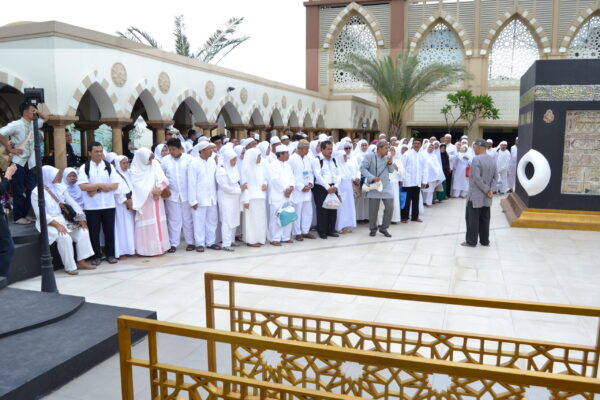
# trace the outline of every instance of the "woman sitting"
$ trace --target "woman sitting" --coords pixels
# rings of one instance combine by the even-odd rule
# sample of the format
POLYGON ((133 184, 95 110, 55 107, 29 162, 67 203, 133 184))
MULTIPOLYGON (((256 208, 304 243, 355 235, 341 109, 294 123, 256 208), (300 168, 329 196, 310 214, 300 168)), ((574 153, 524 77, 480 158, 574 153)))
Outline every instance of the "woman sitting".
POLYGON ((83 193, 77 183, 78 179, 78 173, 76 169, 71 167, 64 169, 62 176, 62 183, 67 189, 67 191, 73 200, 77 202, 82 209, 84 205, 83 198, 83 193))
MULTIPOLYGON (((95 254, 90 241, 85 215, 78 203, 71 197, 65 186, 61 184, 61 175, 59 170, 51 166, 42 166, 44 189, 46 218, 48 227, 48 240, 50 245, 56 241, 58 252, 64 265, 65 272, 71 275, 78 275, 78 269, 95 269, 96 267, 84 261, 95 254), (70 206, 75 215, 68 220, 63 214, 61 207, 66 205, 70 206), (76 263, 73 251, 73 243, 75 243, 78 261, 76 263)), ((36 215, 36 228, 41 232, 38 202, 38 191, 37 186, 32 192, 31 198, 32 206, 36 215)))
POLYGON ((135 248, 138 255, 149 256, 162 255, 170 248, 164 203, 161 193, 168 187, 168 181, 159 163, 152 152, 146 148, 137 149, 132 162, 131 171, 132 195, 132 208, 136 211, 135 222, 135 248))

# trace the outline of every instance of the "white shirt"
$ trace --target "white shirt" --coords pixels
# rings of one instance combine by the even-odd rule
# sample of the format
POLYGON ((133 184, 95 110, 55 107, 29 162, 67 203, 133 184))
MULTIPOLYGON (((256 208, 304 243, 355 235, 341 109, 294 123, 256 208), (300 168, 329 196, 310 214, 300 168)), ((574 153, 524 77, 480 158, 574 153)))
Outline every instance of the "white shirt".
POLYGON ((404 154, 402 159, 404 167, 403 187, 421 187, 421 185, 427 184, 426 169, 426 161, 422 154, 411 149, 404 154))
POLYGON ((517 145, 513 145, 511 148, 510 153, 511 151, 511 163, 512 165, 516 165, 518 160, 518 149, 517 145))
POLYGON ((161 162, 161 166, 169 182, 169 188, 171 192, 171 196, 166 201, 183 202, 188 201, 188 189, 187 174, 190 163, 194 160, 193 157, 183 152, 179 158, 175 158, 168 154, 161 162))
MULTIPOLYGON (((79 170, 77 183, 81 186, 83 184, 103 184, 120 183, 120 178, 112 165, 110 176, 106 169, 105 162, 102 161, 98 164, 90 160, 89 178, 85 172, 85 164, 82 165, 79 170)), ((84 210, 98 210, 115 208, 115 195, 114 191, 106 192, 98 192, 94 195, 90 196, 87 191, 83 191, 84 210)))
POLYGON ((333 156, 328 160, 320 154, 315 163, 315 177, 316 183, 328 190, 332 185, 338 189, 341 182, 341 178, 339 170, 334 161, 333 156), (321 162, 318 160, 322 160, 322 168, 321 166, 321 162))
POLYGON ((507 171, 509 167, 511 159, 511 153, 507 150, 499 150, 496 159, 498 173, 502 173, 507 171))
POLYGON ((269 193, 269 204, 275 205, 279 205, 289 201, 292 202, 293 191, 289 198, 284 196, 284 191, 290 187, 294 187, 295 183, 294 175, 289 162, 287 162, 276 160, 269 165, 270 176, 269 193))
POLYGON ((312 200, 312 191, 303 192, 302 190, 306 185, 310 184, 314 185, 314 173, 313 169, 314 165, 309 154, 302 157, 299 154, 295 153, 290 156, 289 163, 292 169, 294 175, 295 185, 295 189, 292 195, 294 203, 298 203, 312 200))
MULTIPOLYGON (((7 137, 12 143, 14 148, 20 148, 24 151, 21 155, 13 154, 12 161, 16 164, 24 167, 27 162, 30 169, 36 166, 35 159, 33 127, 33 121, 28 121, 23 118, 12 122, 0 129, 0 135, 7 137), (28 143, 23 144, 27 139, 28 137, 29 139, 28 143)), ((41 129, 43 125, 44 121, 38 118, 38 127, 41 129)), ((40 140, 43 141, 43 131, 39 131, 40 140)))
POLYGON ((188 200, 191 206, 197 205, 204 207, 213 206, 217 204, 216 170, 217 166, 213 158, 209 158, 207 161, 200 158, 195 159, 189 164, 187 176, 188 190, 188 200))

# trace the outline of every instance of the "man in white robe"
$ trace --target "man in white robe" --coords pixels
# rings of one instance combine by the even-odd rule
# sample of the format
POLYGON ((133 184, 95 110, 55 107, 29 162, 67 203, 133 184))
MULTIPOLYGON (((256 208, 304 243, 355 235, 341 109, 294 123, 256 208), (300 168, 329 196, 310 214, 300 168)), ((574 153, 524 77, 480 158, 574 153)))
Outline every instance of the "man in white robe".
POLYGON ((291 235, 293 223, 287 225, 282 227, 279 222, 278 210, 286 204, 293 204, 292 195, 295 185, 294 175, 291 167, 288 162, 289 158, 289 148, 281 144, 276 147, 275 151, 277 159, 269 164, 269 177, 270 177, 268 189, 269 193, 269 239, 271 244, 275 246, 281 246, 281 243, 294 243, 291 239, 291 235))
POLYGON ((506 194, 509 188, 508 183, 508 171, 510 166, 511 158, 511 153, 507 149, 507 142, 503 140, 500 144, 500 150, 497 152, 496 163, 498 174, 498 183, 497 190, 502 194, 506 194))
POLYGON ((457 151, 457 149, 455 145, 451 143, 452 139, 452 135, 450 134, 446 134, 443 138, 446 145, 446 151, 450 157, 451 156, 456 155, 457 151))
POLYGON ((174 253, 179 245, 182 231, 187 244, 186 251, 192 251, 195 249, 191 207, 188 201, 187 175, 190 163, 194 160, 190 155, 185 153, 182 147, 182 142, 178 139, 170 139, 167 143, 170 154, 162 159, 161 166, 168 180, 171 193, 170 197, 166 198, 165 205, 169 238, 171 248, 166 252, 174 253))
POLYGON ((197 252, 204 252, 206 247, 216 250, 221 250, 220 246, 216 244, 216 234, 218 219, 216 173, 217 166, 212 156, 213 152, 212 147, 208 142, 204 141, 199 143, 195 147, 195 152, 199 153, 199 158, 194 159, 190 164, 188 169, 187 180, 188 200, 192 209, 192 213, 194 233, 194 241, 197 252))
POLYGON ((295 182, 295 189, 292 194, 292 199, 295 206, 298 218, 293 224, 292 233, 297 241, 303 241, 304 238, 311 239, 316 239, 315 235, 309 233, 313 219, 313 200, 312 189, 314 185, 314 165, 309 152, 309 142, 303 139, 298 142, 297 152, 290 156, 289 163, 293 171, 295 182))
POLYGON ((508 174, 508 182, 509 192, 515 191, 516 179, 516 174, 518 158, 518 136, 515 141, 515 145, 512 146, 510 150, 511 156, 510 164, 508 174))
POLYGON ((277 136, 272 136, 269 141, 271 149, 271 151, 269 157, 269 162, 272 162, 277 160, 276 152, 275 151, 276 147, 280 145, 281 141, 279 137, 277 136))
POLYGON ((493 146, 493 140, 491 139, 487 139, 486 141, 487 149, 486 151, 488 155, 490 155, 495 161, 498 154, 498 148, 497 148, 493 146))

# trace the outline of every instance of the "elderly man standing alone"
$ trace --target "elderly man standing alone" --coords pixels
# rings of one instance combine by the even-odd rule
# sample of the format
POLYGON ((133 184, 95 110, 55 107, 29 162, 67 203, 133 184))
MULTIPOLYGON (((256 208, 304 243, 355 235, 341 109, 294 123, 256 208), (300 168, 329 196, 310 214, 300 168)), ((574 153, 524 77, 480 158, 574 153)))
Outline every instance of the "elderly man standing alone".
POLYGON ((468 247, 476 247, 478 239, 481 244, 486 247, 490 245, 489 238, 490 208, 492 203, 493 193, 497 179, 497 173, 496 160, 487 153, 485 139, 477 139, 474 144, 474 150, 476 154, 472 162, 469 178, 469 191, 467 199, 466 216, 466 223, 467 227, 466 240, 460 245, 468 247))
POLYGON ((383 201, 384 207, 383 221, 379 230, 385 237, 392 237, 388 230, 392 217, 394 206, 393 202, 394 196, 390 180, 389 175, 394 172, 393 164, 393 155, 388 154, 391 145, 385 140, 380 140, 377 144, 376 152, 369 153, 364 158, 360 167, 360 171, 369 185, 378 182, 382 182, 382 191, 372 190, 367 193, 369 205, 370 236, 375 236, 377 229, 377 218, 380 205, 380 201, 383 201))

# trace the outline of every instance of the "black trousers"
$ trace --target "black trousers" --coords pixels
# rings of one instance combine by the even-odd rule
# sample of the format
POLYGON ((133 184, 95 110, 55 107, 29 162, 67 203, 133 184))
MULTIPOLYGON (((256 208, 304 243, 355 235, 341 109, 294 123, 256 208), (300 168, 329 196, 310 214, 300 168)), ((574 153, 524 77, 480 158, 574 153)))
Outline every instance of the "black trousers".
POLYGON ((444 172, 446 180, 446 194, 448 198, 451 197, 452 181, 453 173, 450 169, 450 171, 446 171, 444 172))
POLYGON ((405 205, 401 212, 401 220, 409 220, 409 212, 412 202, 412 211, 411 220, 417 220, 419 216, 419 202, 420 192, 421 188, 417 186, 411 187, 403 187, 403 189, 407 194, 405 205))
POLYGON ((337 210, 332 210, 323 208, 322 205, 328 193, 322 186, 317 184, 312 188, 315 203, 316 207, 317 219, 317 230, 319 235, 322 236, 335 232, 335 228, 337 217, 337 210))
POLYGON ((17 170, 13 176, 11 181, 13 193, 13 215, 14 221, 16 221, 27 216, 31 207, 31 191, 35 188, 36 182, 36 175, 34 174, 34 170, 30 169, 27 163, 23 166, 17 165, 17 170))
POLYGON ((114 238, 115 220, 115 208, 109 208, 111 209, 89 210, 85 211, 88 226, 90 235, 90 239, 95 255, 92 257, 96 259, 102 258, 102 254, 100 246, 100 235, 101 227, 104 234, 105 242, 105 257, 115 257, 115 242, 114 238))
POLYGON ((7 277, 12 259, 15 251, 12 237, 9 228, 6 216, 2 210, 0 210, 0 277, 7 277))
POLYGON ((489 245, 489 235, 490 213, 490 207, 472 208, 472 201, 468 201, 466 209, 466 224, 467 228, 466 237, 466 242, 471 245, 476 245, 479 237, 479 240, 482 245, 489 245))

